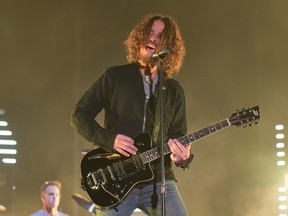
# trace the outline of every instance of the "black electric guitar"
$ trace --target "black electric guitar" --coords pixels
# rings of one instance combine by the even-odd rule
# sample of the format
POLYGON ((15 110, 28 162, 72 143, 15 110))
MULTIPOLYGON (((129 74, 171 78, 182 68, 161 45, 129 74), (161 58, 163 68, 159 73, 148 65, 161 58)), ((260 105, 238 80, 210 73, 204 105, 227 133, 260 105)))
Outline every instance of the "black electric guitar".
MULTIPOLYGON (((128 158, 115 153, 108 153, 100 149, 95 149, 85 154, 81 162, 82 186, 86 191, 98 209, 109 209, 115 207, 123 201, 123 200, 137 184, 151 181, 154 177, 150 164, 161 157, 161 147, 156 147, 152 148, 152 143, 151 136, 147 133, 141 133, 133 140, 139 151, 137 155, 129 157, 128 158)), ((226 128, 232 125, 245 127, 257 124, 260 117, 259 105, 252 108, 243 109, 232 114, 230 118, 227 118, 209 126, 188 135, 178 138, 179 141, 185 146, 189 144, 226 128)), ((171 150, 166 142, 163 147, 164 155, 171 153, 171 150)))

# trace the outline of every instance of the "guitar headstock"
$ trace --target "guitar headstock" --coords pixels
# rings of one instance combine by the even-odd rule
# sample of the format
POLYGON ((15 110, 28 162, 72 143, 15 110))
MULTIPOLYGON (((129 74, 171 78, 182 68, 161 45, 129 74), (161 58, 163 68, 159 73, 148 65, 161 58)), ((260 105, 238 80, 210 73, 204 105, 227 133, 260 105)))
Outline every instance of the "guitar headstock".
POLYGON ((259 106, 254 106, 256 107, 246 109, 238 110, 237 112, 233 113, 229 119, 229 121, 231 125, 244 127, 244 128, 248 126, 253 126, 254 124, 258 124, 259 118, 260 120, 260 115, 259 106))

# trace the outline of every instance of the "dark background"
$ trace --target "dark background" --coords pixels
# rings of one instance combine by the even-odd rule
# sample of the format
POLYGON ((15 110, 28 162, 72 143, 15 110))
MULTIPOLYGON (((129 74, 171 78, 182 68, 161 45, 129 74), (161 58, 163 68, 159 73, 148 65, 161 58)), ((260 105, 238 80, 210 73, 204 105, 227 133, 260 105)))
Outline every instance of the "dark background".
POLYGON ((156 12, 171 15, 179 22, 186 45, 187 53, 182 72, 174 78, 179 80, 186 91, 189 133, 228 117, 237 109, 260 105, 261 119, 259 125, 244 130, 232 127, 193 144, 191 148, 196 158, 188 171, 176 170, 178 185, 190 215, 204 216, 268 216, 277 215, 279 201, 277 187, 284 184, 284 176, 285 168, 276 168, 275 123, 287 124, 287 115, 288 21, 288 2, 284 0, 165 0, 154 1, 124 0, 0 0, 0 108, 7 110, 3 118, 9 122, 9 129, 14 131, 13 138, 17 140, 17 162, 15 166, 1 164, 0 171, 5 174, 4 185, 5 190, 0 191, 1 203, 8 209, 4 215, 28 215, 41 208, 40 193, 40 185, 46 180, 58 179, 63 183, 61 209, 70 215, 89 215, 72 200, 71 195, 77 193, 87 196, 80 188, 80 173, 81 149, 93 148, 91 144, 82 139, 70 125, 69 120, 72 108, 83 93, 107 66, 126 63, 126 55, 123 41, 134 26, 145 14, 156 12))

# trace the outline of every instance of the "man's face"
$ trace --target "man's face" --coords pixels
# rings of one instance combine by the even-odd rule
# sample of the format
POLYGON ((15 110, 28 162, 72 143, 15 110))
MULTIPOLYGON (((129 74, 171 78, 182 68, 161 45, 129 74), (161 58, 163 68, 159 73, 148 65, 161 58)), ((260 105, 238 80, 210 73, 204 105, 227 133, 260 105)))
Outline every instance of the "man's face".
POLYGON ((41 198, 43 203, 44 206, 45 204, 45 208, 48 209, 54 208, 58 208, 60 200, 60 192, 58 187, 53 185, 49 185, 45 190, 46 191, 42 192, 41 198))
POLYGON ((155 20, 151 28, 150 33, 148 37, 147 43, 143 45, 140 49, 140 60, 143 64, 143 62, 148 62, 149 60, 149 59, 154 52, 158 52, 164 47, 161 47, 162 33, 165 27, 165 24, 160 20, 155 20))

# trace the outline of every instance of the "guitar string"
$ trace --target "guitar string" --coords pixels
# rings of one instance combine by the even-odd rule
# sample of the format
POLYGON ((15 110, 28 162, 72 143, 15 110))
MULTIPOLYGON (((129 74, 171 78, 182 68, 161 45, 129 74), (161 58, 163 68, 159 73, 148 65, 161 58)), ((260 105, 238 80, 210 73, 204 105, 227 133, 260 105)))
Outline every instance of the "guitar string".
MULTIPOLYGON (((122 164, 121 166, 121 162, 116 162, 118 163, 114 164, 113 165, 108 168, 108 167, 107 167, 99 172, 99 170, 96 172, 95 177, 95 178, 99 180, 103 178, 102 173, 106 176, 111 175, 110 173, 112 173, 112 175, 116 174, 119 178, 119 174, 124 172, 120 170, 124 170, 121 168, 125 166, 127 167, 130 164, 132 164, 133 160, 135 157, 132 159, 133 158, 126 159, 128 160, 122 161, 123 166, 122 164), (109 171, 109 169, 110 167, 111 171, 109 171)), ((137 157, 139 157, 138 155, 137 157)))
MULTIPOLYGON (((119 172, 125 175, 127 171, 127 166, 129 170, 129 166, 131 169, 131 165, 136 164, 133 162, 137 161, 140 163, 140 167, 141 166, 150 161, 158 157, 159 159, 159 155, 157 149, 158 148, 154 148, 140 154, 135 157, 130 158, 124 161, 123 161, 116 163, 109 167, 106 167, 106 168, 95 173, 94 172, 94 177, 95 175, 96 179, 101 179, 103 178, 102 174, 104 174, 106 179, 106 177, 108 174, 109 176, 112 171, 112 175, 114 174, 118 175, 119 172), (155 155, 154 157, 153 155, 153 150, 155 155), (126 171, 124 168, 126 165, 126 171)), ((169 145, 165 144, 167 145, 166 147, 169 145)))
MULTIPOLYGON (((229 126, 230 126, 228 119, 225 119, 209 126, 201 130, 199 130, 189 135, 184 136, 177 139, 181 142, 186 141, 187 143, 193 142, 208 135, 212 134, 229 126), (223 126, 222 124, 224 121, 229 124, 223 126), (205 133, 205 129, 208 129, 208 134, 205 133), (217 125, 222 127, 221 128, 217 129, 217 125), (199 137, 198 138, 194 135, 198 135, 199 137), (188 142, 186 140, 188 137, 188 142)), ((137 159, 140 163, 144 165, 148 158, 148 163, 149 161, 154 160, 153 156, 152 159, 148 157, 154 155, 152 154, 148 155, 148 152, 152 152, 152 151, 157 149, 157 147, 146 152, 144 152, 139 155, 136 156, 138 157, 133 157, 124 161, 119 162, 115 164, 110 167, 108 167, 99 172, 99 169, 95 176, 96 178, 103 175, 102 174, 101 172, 103 172, 105 176, 106 175, 111 173, 111 171, 113 175, 113 170, 109 171, 109 168, 114 169, 112 168, 120 170, 119 169, 125 172, 124 166, 127 166, 137 159)), ((160 156, 158 155, 157 157, 158 151, 157 151, 153 153, 157 154, 156 155, 156 159, 160 156)), ((166 142, 165 146, 169 148, 169 147, 166 142)), ((117 170, 116 173, 117 175, 117 170)))
MULTIPOLYGON (((111 171, 113 176, 115 174, 119 176, 119 172, 125 175, 126 175, 127 170, 127 166, 129 170, 129 166, 131 169, 131 165, 135 164, 134 161, 136 160, 140 162, 140 166, 145 165, 146 163, 159 158, 160 157, 157 149, 159 149, 159 147, 156 147, 140 154, 135 157, 130 158, 124 161, 121 161, 112 165, 113 166, 106 167, 106 168, 102 170, 98 170, 95 174, 94 172, 94 177, 99 180, 102 179, 104 179, 104 177, 107 179, 107 175, 110 175, 111 177, 111 171), (106 176, 103 177, 102 175, 104 174, 106 176), (154 150, 154 155, 156 156, 153 156, 153 152, 154 150), (126 166, 126 169, 123 168, 126 166)), ((163 150, 167 153, 171 152, 169 147, 167 143, 166 143, 163 145, 167 148, 163 150)), ((133 168, 135 167, 134 165, 133 168)))
MULTIPOLYGON (((126 174, 127 168, 125 171, 124 167, 127 166, 125 167, 136 163, 132 163, 136 160, 138 160, 141 164, 140 166, 144 165, 146 161, 151 161, 160 157, 158 153, 157 148, 153 148, 136 156, 112 165, 112 166, 107 167, 99 172, 96 173, 95 177, 99 179, 101 176, 102 178, 102 171, 105 176, 111 173, 113 174, 113 167, 117 175, 117 173, 116 168, 118 171, 119 169, 122 174, 126 174), (155 156, 152 154, 155 149, 154 155, 155 153, 155 156), (148 153, 151 152, 150 154, 148 153)), ((223 128, 222 121, 221 121, 202 129, 188 135, 178 138, 178 139, 182 144, 183 140, 185 145, 199 139, 203 137, 211 134, 217 131, 225 128, 225 125, 223 128), (221 128, 217 130, 217 125, 215 124, 220 124, 221 128), (208 134, 206 134, 204 129, 208 129, 208 134), (199 136, 199 138, 196 138, 195 134, 199 136), (187 141, 188 138, 188 143, 187 141)), ((169 146, 165 142, 164 146, 169 148, 169 146)), ((164 151, 167 150, 168 149, 164 149, 164 151)))
MULTIPOLYGON (((123 170, 125 174, 125 172, 127 169, 125 171, 124 167, 126 166, 126 167, 133 164, 133 160, 138 158, 139 159, 143 159, 139 162, 144 165, 146 161, 146 163, 155 159, 159 158, 159 154, 157 149, 160 147, 156 147, 140 154, 135 157, 130 158, 126 160, 118 162, 119 163, 114 164, 111 166, 107 167, 99 172, 97 172, 95 176, 97 180, 98 179, 102 177, 102 172, 105 176, 105 177, 111 173, 112 171, 112 175, 114 174, 113 171, 113 170, 117 173, 116 169, 123 173, 121 170, 123 170), (153 150, 155 155, 154 157, 153 155, 153 150), (110 170, 108 169, 111 169, 111 172, 110 170)), ((193 137, 193 142, 195 139, 193 135, 194 134, 191 134, 178 138, 180 142, 185 141, 187 142, 183 144, 186 144, 192 142, 191 138, 189 137, 192 135, 193 137), (185 138, 188 138, 188 143, 187 141, 185 138)), ((164 149, 166 146, 166 150, 165 148, 164 151, 166 153, 172 152, 171 151, 167 143, 164 144, 164 149)))
MULTIPOLYGON (((147 153, 151 151, 152 151, 152 149, 146 152, 144 152, 140 154, 135 157, 130 158, 124 161, 119 162, 114 164, 111 166, 110 167, 113 171, 113 167, 115 171, 116 169, 120 170, 125 166, 129 166, 129 164, 131 164, 136 160, 141 161, 139 162, 143 164, 143 165, 145 164, 145 160, 143 159, 146 159, 150 156, 147 153), (145 155, 147 156, 144 156, 145 155), (143 160, 140 160, 141 159, 143 160)), ((108 167, 102 170, 105 175, 108 174, 110 174, 109 168, 108 167)), ((97 177, 101 177, 102 176, 101 172, 97 172, 95 176, 97 177)), ((117 171, 116 172, 117 174, 117 171)))

